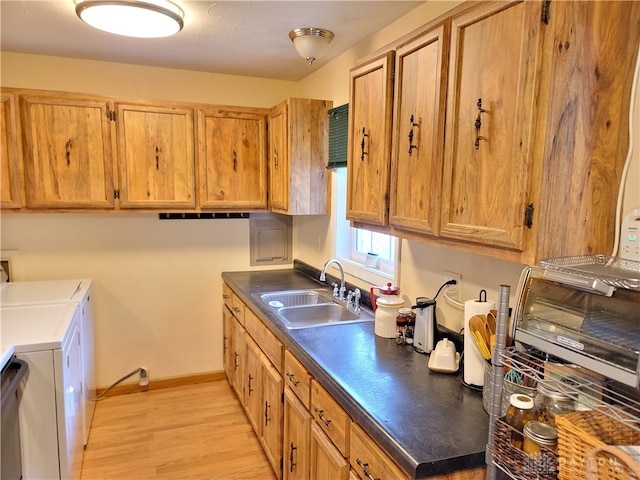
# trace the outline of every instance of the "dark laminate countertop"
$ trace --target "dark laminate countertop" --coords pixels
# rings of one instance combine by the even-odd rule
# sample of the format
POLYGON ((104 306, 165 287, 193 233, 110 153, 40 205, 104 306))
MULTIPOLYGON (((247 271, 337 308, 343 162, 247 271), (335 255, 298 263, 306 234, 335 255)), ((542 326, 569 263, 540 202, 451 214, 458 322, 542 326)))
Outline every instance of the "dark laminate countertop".
POLYGON ((373 438, 406 470, 418 478, 442 474, 483 465, 489 419, 482 406, 482 394, 463 385, 458 374, 445 374, 432 372, 427 368, 428 356, 414 352, 411 347, 397 345, 393 339, 384 339, 374 335, 374 322, 367 322, 292 330, 287 330, 258 298, 260 294, 269 291, 304 288, 318 288, 323 286, 296 269, 238 272, 223 272, 223 278, 295 355, 356 422, 373 438))

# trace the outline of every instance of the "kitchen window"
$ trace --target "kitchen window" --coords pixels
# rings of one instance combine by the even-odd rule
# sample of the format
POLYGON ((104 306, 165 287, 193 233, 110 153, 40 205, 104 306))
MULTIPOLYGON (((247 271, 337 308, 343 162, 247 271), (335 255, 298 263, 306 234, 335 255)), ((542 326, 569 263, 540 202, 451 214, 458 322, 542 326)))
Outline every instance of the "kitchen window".
POLYGON ((386 284, 388 282, 397 283, 397 267, 399 263, 401 242, 396 238, 392 236, 362 229, 352 228, 346 217, 346 200, 347 168, 338 168, 333 170, 337 178, 336 199, 336 256, 340 261, 347 273, 374 285, 386 284), (367 266, 367 253, 377 254, 377 261, 375 266, 367 266))

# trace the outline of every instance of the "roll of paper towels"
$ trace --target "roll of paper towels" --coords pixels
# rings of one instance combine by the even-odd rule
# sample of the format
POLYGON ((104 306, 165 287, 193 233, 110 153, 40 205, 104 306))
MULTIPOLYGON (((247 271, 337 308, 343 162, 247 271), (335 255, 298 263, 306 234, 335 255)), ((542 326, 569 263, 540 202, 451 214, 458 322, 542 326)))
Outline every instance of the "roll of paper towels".
POLYGON ((464 308, 464 370, 463 368, 464 381, 468 384, 478 386, 483 386, 484 380, 484 365, 486 361, 482 356, 470 333, 469 326, 469 319, 475 315, 485 315, 495 308, 495 302, 477 299, 474 299, 465 301, 464 308))

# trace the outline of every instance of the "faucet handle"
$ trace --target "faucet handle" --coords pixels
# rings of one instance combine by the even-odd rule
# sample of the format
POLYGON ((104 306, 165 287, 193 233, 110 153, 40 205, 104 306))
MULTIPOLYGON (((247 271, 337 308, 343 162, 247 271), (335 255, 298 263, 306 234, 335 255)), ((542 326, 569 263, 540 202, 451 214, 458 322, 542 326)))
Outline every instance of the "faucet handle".
POLYGON ((331 285, 333 288, 333 295, 334 297, 338 297, 339 294, 338 285, 336 282, 332 282, 331 285))
POLYGON ((360 308, 360 304, 361 292, 359 288, 356 288, 354 292, 354 298, 355 296, 354 303, 354 312, 359 313, 361 309, 360 308))

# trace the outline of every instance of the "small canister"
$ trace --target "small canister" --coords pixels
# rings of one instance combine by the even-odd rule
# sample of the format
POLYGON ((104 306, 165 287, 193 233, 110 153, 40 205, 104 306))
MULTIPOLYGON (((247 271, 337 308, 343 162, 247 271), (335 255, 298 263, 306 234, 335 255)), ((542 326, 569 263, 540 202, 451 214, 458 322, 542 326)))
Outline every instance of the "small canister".
POLYGON ((414 338, 415 318, 415 314, 411 308, 400 308, 398 311, 397 321, 400 321, 403 325, 403 344, 408 344, 412 345, 414 338))
POLYGON ((555 416, 560 414, 572 412, 576 410, 576 406, 575 402, 563 389, 562 384, 551 380, 541 380, 537 386, 537 393, 534 399, 534 410, 537 420, 555 427, 555 416))
POLYGON ((526 423, 523 429, 523 434, 524 438, 523 445, 523 451, 533 457, 539 457, 541 452, 542 447, 546 448, 555 452, 557 449, 557 429, 543 422, 531 421, 526 423))
POLYGON ((407 322, 404 315, 398 314, 396 321, 396 344, 401 345, 405 345, 405 331, 407 322))

